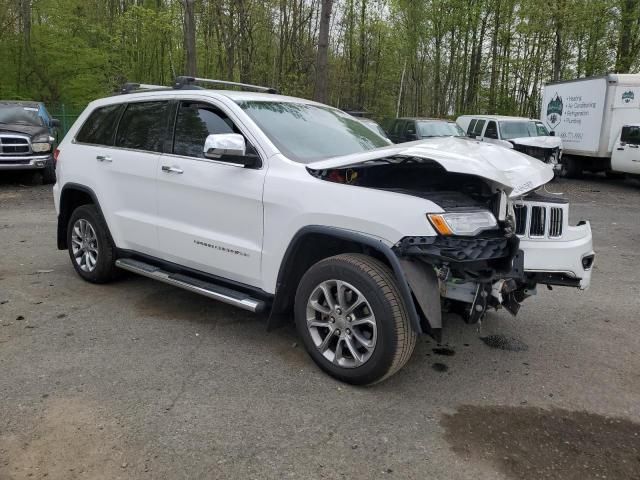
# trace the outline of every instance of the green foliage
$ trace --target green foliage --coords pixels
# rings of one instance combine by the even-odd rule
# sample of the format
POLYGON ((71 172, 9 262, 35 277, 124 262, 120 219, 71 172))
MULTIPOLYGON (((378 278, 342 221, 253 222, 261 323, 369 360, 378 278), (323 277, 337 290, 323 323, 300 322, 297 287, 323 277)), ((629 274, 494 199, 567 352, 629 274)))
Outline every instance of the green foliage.
MULTIPOLYGON (((609 71, 638 71, 640 47, 640 3, 636 0, 335 0, 330 33, 329 77, 329 102, 344 109, 365 109, 379 119, 397 114, 406 115, 451 116, 466 112, 537 115, 542 84, 555 77, 563 79, 603 74, 609 71)), ((183 0, 0 0, 0 53, 1 57, 0 98, 28 98, 79 106, 111 92, 127 80, 168 85, 176 75, 184 72, 183 0)), ((277 86, 287 94, 309 97, 313 95, 320 0, 197 0, 195 4, 197 67, 200 76, 277 86)))

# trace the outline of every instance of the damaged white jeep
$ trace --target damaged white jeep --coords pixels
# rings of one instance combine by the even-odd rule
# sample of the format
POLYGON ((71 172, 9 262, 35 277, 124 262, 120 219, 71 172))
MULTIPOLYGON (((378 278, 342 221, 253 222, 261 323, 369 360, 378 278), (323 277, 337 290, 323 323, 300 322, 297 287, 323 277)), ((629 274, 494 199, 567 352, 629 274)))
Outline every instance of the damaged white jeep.
POLYGON ((408 361, 420 333, 442 338, 442 311, 454 311, 470 323, 479 322, 489 309, 505 308, 514 315, 539 284, 588 288, 594 259, 589 222, 569 226, 569 205, 563 200, 536 192, 554 177, 551 166, 521 153, 466 138, 440 138, 395 146, 350 116, 334 108, 302 99, 273 95, 267 88, 239 85, 259 92, 200 89, 195 84, 225 82, 180 77, 173 88, 127 85, 122 94, 96 101, 87 107, 56 151, 57 177, 54 193, 58 219, 58 248, 67 249, 76 272, 88 282, 103 283, 113 279, 122 268, 254 312, 268 312, 270 329, 293 318, 307 351, 320 368, 340 380, 355 384, 371 384, 392 375, 408 361))

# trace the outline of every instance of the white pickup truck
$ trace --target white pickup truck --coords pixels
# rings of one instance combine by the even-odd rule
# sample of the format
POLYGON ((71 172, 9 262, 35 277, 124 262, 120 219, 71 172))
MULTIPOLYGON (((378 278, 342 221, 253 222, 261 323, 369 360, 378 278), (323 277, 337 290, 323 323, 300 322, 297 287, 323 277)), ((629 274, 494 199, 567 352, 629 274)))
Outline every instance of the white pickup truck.
POLYGON ((617 175, 623 174, 640 175, 640 74, 607 74, 609 75, 545 84, 541 114, 541 121, 563 141, 564 149, 561 172, 562 176, 577 176, 584 171, 601 172, 617 175))
POLYGON ((387 140, 341 110, 306 100, 278 95, 263 87, 238 85, 259 92, 198 89, 195 84, 229 85, 220 81, 179 77, 174 87, 127 86, 122 94, 91 102, 56 150, 57 174, 54 195, 58 219, 58 248, 67 249, 73 266, 82 279, 97 283, 111 281, 122 268, 253 312, 269 312, 269 328, 293 319, 308 352, 321 369, 341 380, 359 385, 377 382, 399 370, 409 358, 420 333, 442 338, 442 309, 459 312, 469 323, 480 321, 488 309, 505 308, 515 315, 524 299, 535 293, 536 284, 560 285, 584 289, 589 286, 594 255, 589 222, 569 225, 569 203, 535 193, 553 177, 552 167, 519 152, 465 138, 441 138, 389 146, 387 140))

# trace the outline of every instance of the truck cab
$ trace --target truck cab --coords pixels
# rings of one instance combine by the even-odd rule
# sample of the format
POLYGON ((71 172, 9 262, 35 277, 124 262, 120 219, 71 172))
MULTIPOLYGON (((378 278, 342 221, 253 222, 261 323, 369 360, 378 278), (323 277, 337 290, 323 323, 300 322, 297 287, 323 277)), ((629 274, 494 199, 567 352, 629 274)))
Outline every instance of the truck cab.
POLYGON ((489 115, 464 115, 457 118, 456 122, 466 133, 468 137, 478 140, 514 149, 552 165, 557 169, 562 155, 562 140, 549 132, 541 121, 524 117, 516 117, 489 115))
POLYGON ((623 173, 635 175, 640 175, 640 123, 636 123, 623 126, 617 138, 612 152, 611 163, 611 170, 618 173, 623 173))

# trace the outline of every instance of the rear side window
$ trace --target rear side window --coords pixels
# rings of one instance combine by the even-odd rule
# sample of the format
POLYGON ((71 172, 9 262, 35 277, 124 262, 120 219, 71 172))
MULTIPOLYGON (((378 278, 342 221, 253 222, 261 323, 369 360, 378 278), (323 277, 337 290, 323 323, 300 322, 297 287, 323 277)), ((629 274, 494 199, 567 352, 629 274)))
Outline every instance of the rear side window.
POLYGON ((221 111, 210 105, 191 102, 181 102, 176 121, 173 153, 179 155, 203 158, 203 149, 206 138, 210 134, 238 133, 230 119, 221 111))
POLYGON ((473 136, 474 129, 477 122, 477 120, 476 119, 472 119, 468 127, 467 131, 467 135, 471 136, 472 134, 473 136))
POLYGON ((161 152, 166 133, 168 102, 164 101, 157 101, 153 102, 148 102, 132 103, 128 105, 119 123, 115 144, 119 147, 155 152, 161 152))
POLYGON ((123 108, 123 104, 117 104, 99 108, 93 111, 83 125, 76 136, 76 142, 109 146, 113 145, 113 139, 118 119, 123 108))
POLYGON ((473 135, 477 136, 481 136, 485 122, 485 120, 477 120, 477 121, 473 129, 473 135))
POLYGON ((636 145, 640 144, 640 127, 636 126, 624 126, 622 129, 621 137, 620 141, 623 143, 633 144, 636 145))

